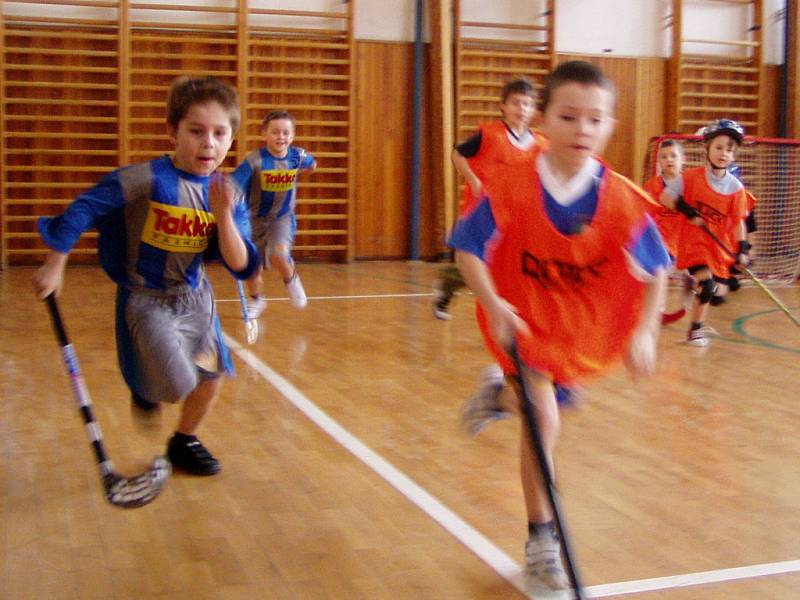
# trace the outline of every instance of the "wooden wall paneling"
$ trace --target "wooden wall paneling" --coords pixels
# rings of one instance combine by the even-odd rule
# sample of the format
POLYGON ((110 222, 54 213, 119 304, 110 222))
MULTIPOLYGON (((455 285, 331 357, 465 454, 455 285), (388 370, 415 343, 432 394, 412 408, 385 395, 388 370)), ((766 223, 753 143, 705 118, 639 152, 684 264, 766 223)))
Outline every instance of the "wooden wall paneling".
POLYGON ((337 12, 260 9, 248 8, 247 92, 243 101, 246 117, 241 139, 249 151, 263 145, 259 130, 264 116, 272 110, 287 109, 296 117, 295 145, 305 148, 317 159, 318 166, 313 176, 303 177, 298 190, 298 226, 294 255, 302 259, 347 260, 352 256, 350 215, 351 177, 351 96, 353 29, 353 2, 348 2, 337 12))
POLYGON ((409 240, 410 175, 412 94, 413 88, 413 48, 412 44, 357 41, 356 46, 357 79, 356 112, 359 116, 354 141, 358 169, 356 173, 354 217, 356 258, 403 258, 408 256, 409 240))
POLYGON ((643 183, 640 179, 640 175, 643 171, 648 141, 652 137, 666 132, 665 125, 665 111, 667 103, 667 93, 666 89, 668 66, 667 61, 661 58, 637 58, 635 62, 634 101, 634 108, 631 147, 632 151, 631 160, 631 171, 625 175, 638 183, 643 183))
POLYGON ((451 230, 455 220, 455 170, 451 161, 452 146, 455 141, 453 122, 454 113, 453 106, 453 0, 433 0, 430 5, 431 25, 430 64, 431 82, 431 126, 430 130, 431 158, 430 162, 431 170, 438 175, 432 177, 431 190, 436 208, 432 225, 432 242, 430 255, 435 256, 447 253, 445 242, 446 235, 451 230))
MULTIPOLYGON (((64 0, 60 4, 62 16, 34 17, 11 14, 6 9, 12 2, 3 2, 2 59, 3 80, 2 97, 3 145, 2 168, 2 199, 3 205, 2 266, 31 262, 48 252, 36 233, 35 222, 39 216, 59 212, 80 192, 91 185, 116 165, 118 157, 119 100, 116 80, 119 69, 119 41, 118 20, 109 18, 109 12, 118 13, 117 2, 86 2, 64 0), (80 18, 74 15, 80 7, 80 18)), ((74 252, 77 262, 83 254, 93 254, 96 234, 88 232, 79 242, 74 252)))

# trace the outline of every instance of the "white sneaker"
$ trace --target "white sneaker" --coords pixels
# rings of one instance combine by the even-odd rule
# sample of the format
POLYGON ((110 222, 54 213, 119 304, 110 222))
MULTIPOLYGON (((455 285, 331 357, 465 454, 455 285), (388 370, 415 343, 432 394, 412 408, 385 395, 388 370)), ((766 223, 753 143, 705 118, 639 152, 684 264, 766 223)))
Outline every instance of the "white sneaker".
POLYGON ((537 535, 531 534, 525 546, 526 562, 525 569, 526 587, 533 591, 542 584, 551 590, 564 590, 570 588, 570 582, 564 570, 561 555, 561 547, 560 542, 556 534, 550 532, 537 535))
POLYGON ((292 306, 299 309, 304 308, 307 304, 307 297, 301 281, 297 273, 296 272, 286 284, 287 292, 290 298, 292 306))
POLYGON ((710 344, 710 340, 706 331, 704 331, 704 327, 700 329, 692 330, 688 332, 686 344, 696 347, 706 347, 710 344))
POLYGON ((493 421, 507 418, 511 415, 502 405, 500 400, 505 384, 503 370, 495 364, 484 369, 481 376, 478 389, 464 404, 462 408, 462 422, 467 432, 471 435, 476 435, 484 428, 493 421))
POLYGON ((267 299, 263 296, 259 295, 259 296, 255 298, 251 298, 248 302, 247 309, 247 314, 249 319, 256 319, 262 314, 265 309, 267 305, 267 299))

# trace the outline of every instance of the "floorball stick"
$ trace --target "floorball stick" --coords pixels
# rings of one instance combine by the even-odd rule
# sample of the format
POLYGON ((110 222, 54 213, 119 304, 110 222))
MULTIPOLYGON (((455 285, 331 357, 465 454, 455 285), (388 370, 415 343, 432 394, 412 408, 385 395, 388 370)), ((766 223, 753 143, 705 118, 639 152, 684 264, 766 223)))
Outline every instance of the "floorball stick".
POLYGON ((114 471, 114 466, 105 451, 100 427, 93 414, 91 399, 86 386, 74 348, 68 339, 54 294, 50 294, 46 299, 67 372, 70 378, 74 397, 77 403, 85 425, 86 430, 96 457, 106 498, 112 505, 124 508, 136 508, 148 504, 158 496, 170 475, 171 469, 169 461, 163 456, 156 457, 151 467, 144 472, 131 478, 126 478, 114 471))

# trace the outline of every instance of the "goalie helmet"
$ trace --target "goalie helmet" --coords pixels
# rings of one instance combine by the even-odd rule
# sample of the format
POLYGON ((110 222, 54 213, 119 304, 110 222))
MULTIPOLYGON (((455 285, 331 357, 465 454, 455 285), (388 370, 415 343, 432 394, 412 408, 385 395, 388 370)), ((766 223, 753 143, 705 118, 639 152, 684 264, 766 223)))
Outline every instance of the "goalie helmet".
POLYGON ((704 128, 702 133, 704 142, 708 142, 720 135, 728 135, 740 145, 742 144, 744 137, 744 128, 736 121, 728 119, 719 119, 712 122, 704 128))

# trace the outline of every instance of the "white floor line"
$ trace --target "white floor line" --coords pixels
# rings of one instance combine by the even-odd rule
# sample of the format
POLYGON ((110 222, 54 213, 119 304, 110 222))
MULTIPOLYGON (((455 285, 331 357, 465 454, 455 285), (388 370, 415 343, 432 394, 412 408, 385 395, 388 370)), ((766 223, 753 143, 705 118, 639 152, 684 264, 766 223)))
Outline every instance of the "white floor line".
POLYGON ((782 562, 761 564, 679 575, 608 584, 593 586, 587 589, 590 597, 596 598, 646 592, 715 583, 721 583, 765 576, 800 572, 800 559, 782 562))
MULTIPOLYGON (((423 293, 408 293, 386 294, 341 295, 323 296, 308 296, 308 300, 329 300, 352 299, 396 298, 425 297, 429 297, 433 295, 430 291, 423 293)), ((289 297, 267 297, 267 302, 282 301, 289 301, 289 297)), ((225 298, 218 298, 217 303, 230 302, 239 302, 238 298, 231 299, 225 298)))
POLYGON ((225 342, 245 363, 257 372, 299 410, 338 443, 366 465, 437 522, 463 544, 519 590, 523 591, 521 567, 504 552, 429 493, 350 433, 329 416, 289 382, 253 354, 228 336, 224 335, 225 342))
MULTIPOLYGON (((516 588, 524 594, 521 566, 484 536, 429 493, 341 426, 288 381, 228 335, 224 333, 224 340, 240 359, 259 374, 299 410, 337 442, 437 522, 454 537, 516 588)), ((760 564, 678 575, 590 586, 585 589, 587 598, 601 598, 714 583, 721 583, 743 579, 800 572, 800 559, 781 562, 760 564)), ((565 594, 550 594, 548 598, 567 598, 565 594)))

